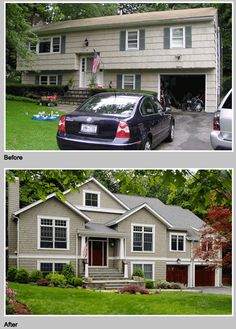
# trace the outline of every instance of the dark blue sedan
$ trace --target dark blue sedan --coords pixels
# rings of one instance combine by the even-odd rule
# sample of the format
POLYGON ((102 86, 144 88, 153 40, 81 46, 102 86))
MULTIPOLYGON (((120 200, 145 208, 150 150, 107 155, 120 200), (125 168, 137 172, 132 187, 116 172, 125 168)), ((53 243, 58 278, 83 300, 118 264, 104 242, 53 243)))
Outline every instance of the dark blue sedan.
POLYGON ((101 93, 91 97, 83 104, 70 114, 64 115, 60 118, 57 135, 57 142, 60 149, 66 150, 150 150, 155 147, 163 141, 173 142, 175 123, 173 116, 167 110, 163 109, 159 101, 152 96, 146 94, 126 93, 108 93, 101 93))

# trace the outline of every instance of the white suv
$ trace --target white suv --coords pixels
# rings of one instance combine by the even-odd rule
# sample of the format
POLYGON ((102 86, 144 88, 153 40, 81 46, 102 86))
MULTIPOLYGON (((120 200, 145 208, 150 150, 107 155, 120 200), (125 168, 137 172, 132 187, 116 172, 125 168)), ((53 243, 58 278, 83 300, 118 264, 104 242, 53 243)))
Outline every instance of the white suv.
POLYGON ((232 148, 232 88, 223 99, 219 106, 217 111, 215 114, 213 124, 213 131, 212 131, 210 136, 212 148, 216 150, 231 150, 232 148))

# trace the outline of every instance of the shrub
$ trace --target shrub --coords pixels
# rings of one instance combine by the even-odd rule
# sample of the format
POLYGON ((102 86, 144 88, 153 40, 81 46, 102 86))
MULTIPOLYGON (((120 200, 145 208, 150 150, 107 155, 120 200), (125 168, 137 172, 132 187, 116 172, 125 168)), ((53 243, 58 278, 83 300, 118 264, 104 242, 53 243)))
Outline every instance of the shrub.
POLYGON ((67 282, 65 276, 62 274, 54 273, 49 275, 45 278, 49 281, 49 285, 52 286, 56 286, 54 287, 61 286, 65 286, 67 282))
POLYGON ((17 84, 13 84, 11 83, 6 85, 6 94, 11 94, 11 95, 27 97, 34 98, 38 98, 39 96, 56 94, 59 95, 64 95, 68 88, 67 86, 49 85, 37 85, 17 84))
POLYGON ((170 283, 170 288, 173 289, 182 289, 183 288, 182 284, 173 282, 170 283))
POLYGON ((6 100, 21 101, 34 103, 38 104, 39 101, 37 97, 37 99, 25 97, 10 95, 6 95, 6 100))
POLYGON ((72 280, 75 276, 75 272, 73 267, 71 263, 67 264, 63 267, 62 275, 63 274, 66 279, 68 283, 72 284, 72 280))
POLYGON ((137 285, 132 284, 130 285, 124 286, 123 288, 119 289, 119 292, 122 293, 127 293, 134 294, 138 293, 143 294, 149 294, 149 291, 148 290, 137 285))
POLYGON ((30 275, 30 279, 29 277, 30 282, 36 282, 44 277, 43 276, 43 275, 41 271, 39 270, 34 270, 30 275))
POLYGON ((156 288, 166 289, 170 289, 171 287, 171 286, 170 282, 169 282, 165 280, 161 280, 156 283, 156 288))
POLYGON ((82 286, 83 282, 82 278, 74 277, 73 277, 71 281, 71 283, 74 287, 81 286, 82 286))
POLYGON ((28 283, 29 281, 29 274, 27 270, 22 268, 23 269, 19 269, 17 272, 16 277, 16 281, 20 283, 28 283))
POLYGON ((136 268, 133 272, 132 276, 134 277, 135 276, 142 277, 143 279, 144 275, 144 274, 141 268, 137 267, 139 268, 136 268))
POLYGON ((49 281, 45 278, 43 278, 39 280, 37 282, 38 287, 39 286, 48 286, 49 285, 49 281))
POLYGON ((15 312, 15 305, 14 307, 15 302, 15 298, 16 292, 10 288, 8 286, 8 282, 6 282, 6 286, 5 290, 6 296, 6 314, 14 314, 15 312))
POLYGON ((154 281, 150 280, 146 280, 145 283, 145 288, 150 289, 154 289, 154 281))
POLYGON ((8 268, 7 275, 7 280, 10 281, 15 281, 17 272, 17 268, 12 266, 8 268))

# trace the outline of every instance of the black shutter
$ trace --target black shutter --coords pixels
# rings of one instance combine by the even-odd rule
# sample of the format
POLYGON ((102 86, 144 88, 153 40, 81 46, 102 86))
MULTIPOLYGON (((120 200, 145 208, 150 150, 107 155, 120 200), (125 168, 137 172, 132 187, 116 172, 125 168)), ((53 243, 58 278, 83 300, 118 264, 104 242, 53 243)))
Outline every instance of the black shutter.
POLYGON ((119 74, 117 76, 117 89, 122 89, 122 76, 123 75, 119 74))
POLYGON ((126 31, 120 31, 120 51, 125 51, 126 45, 126 31))
POLYGON ((58 75, 58 85, 62 85, 62 75, 58 75))
POLYGON ((139 48, 140 50, 144 50, 145 48, 145 30, 140 30, 139 33, 139 48))
POLYGON ((170 28, 164 28, 164 49, 169 49, 170 47, 170 28))
POLYGON ((192 30, 191 26, 186 26, 185 29, 185 47, 188 48, 192 48, 192 30))
POLYGON ((135 77, 135 90, 141 90, 141 75, 140 74, 136 74, 135 77))
POLYGON ((39 85, 39 75, 35 75, 35 85, 39 85))
POLYGON ((66 48, 65 47, 66 40, 66 36, 61 36, 61 53, 65 53, 66 48))

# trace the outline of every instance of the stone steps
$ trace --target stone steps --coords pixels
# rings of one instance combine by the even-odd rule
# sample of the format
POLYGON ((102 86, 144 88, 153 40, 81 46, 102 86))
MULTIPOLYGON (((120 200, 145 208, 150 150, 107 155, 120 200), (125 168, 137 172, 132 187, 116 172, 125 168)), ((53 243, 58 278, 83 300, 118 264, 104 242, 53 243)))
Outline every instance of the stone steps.
POLYGON ((68 104, 79 105, 81 104, 87 99, 91 96, 91 91, 88 89, 80 89, 74 90, 76 89, 71 89, 66 92, 65 96, 62 97, 60 101, 61 104, 68 104))
POLYGON ((136 285, 143 286, 144 284, 143 282, 139 282, 132 280, 126 279, 122 279, 124 280, 93 280, 90 282, 86 282, 85 285, 86 288, 101 290, 118 290, 126 286, 131 285, 136 285))

